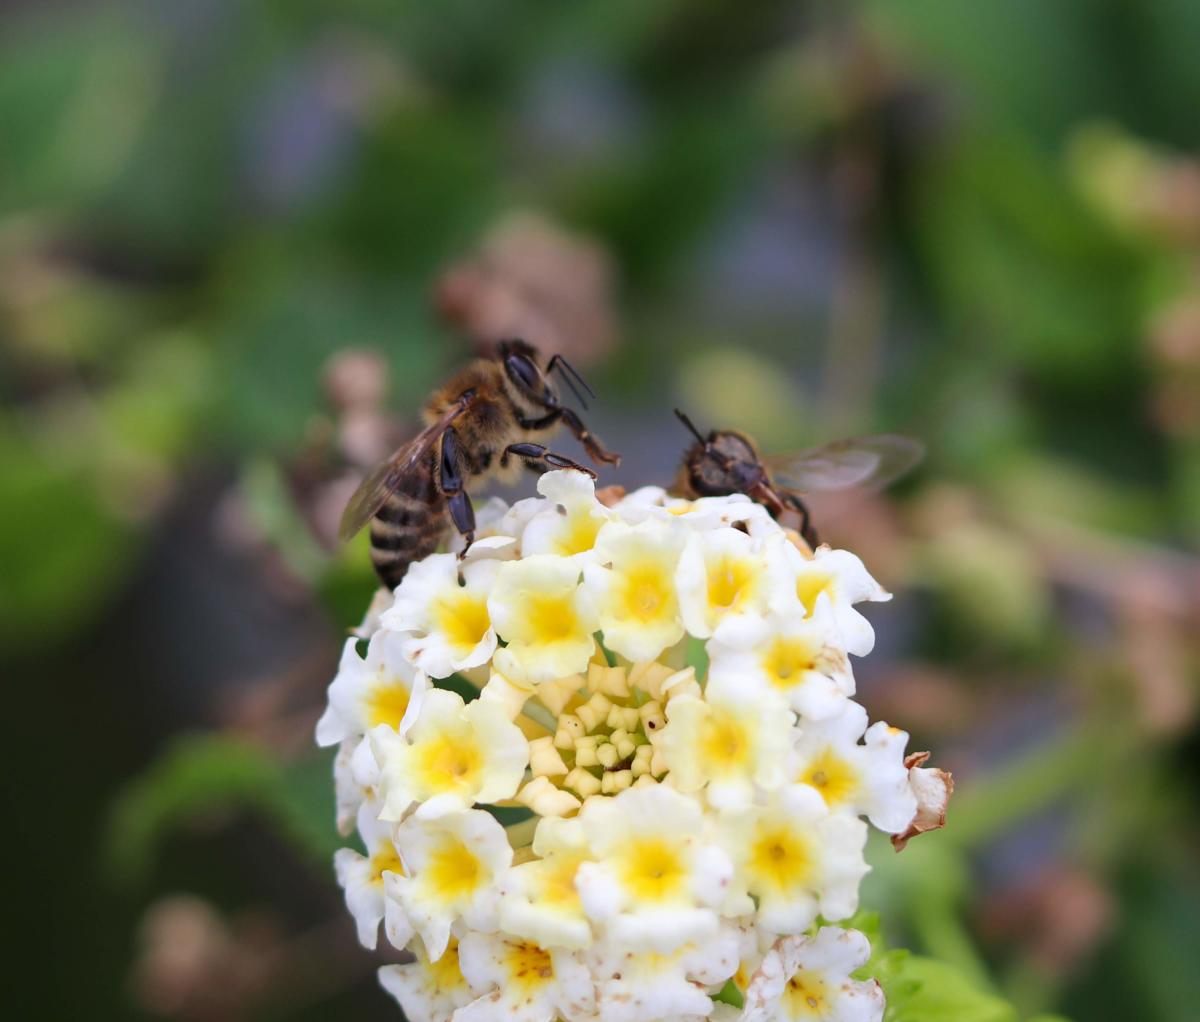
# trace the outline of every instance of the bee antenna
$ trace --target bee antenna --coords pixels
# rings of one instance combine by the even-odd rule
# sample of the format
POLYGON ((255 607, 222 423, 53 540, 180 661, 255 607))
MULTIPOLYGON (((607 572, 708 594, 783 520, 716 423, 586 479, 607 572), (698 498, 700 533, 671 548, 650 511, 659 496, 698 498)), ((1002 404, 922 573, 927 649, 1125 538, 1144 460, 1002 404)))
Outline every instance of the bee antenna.
POLYGON ((588 405, 579 387, 594 399, 597 396, 578 371, 560 354, 556 354, 550 360, 547 371, 552 372, 557 371, 581 405, 587 411, 588 405))
POLYGON ((673 410, 676 416, 700 443, 706 444, 707 440, 700 432, 689 417, 681 410, 677 408, 673 410))

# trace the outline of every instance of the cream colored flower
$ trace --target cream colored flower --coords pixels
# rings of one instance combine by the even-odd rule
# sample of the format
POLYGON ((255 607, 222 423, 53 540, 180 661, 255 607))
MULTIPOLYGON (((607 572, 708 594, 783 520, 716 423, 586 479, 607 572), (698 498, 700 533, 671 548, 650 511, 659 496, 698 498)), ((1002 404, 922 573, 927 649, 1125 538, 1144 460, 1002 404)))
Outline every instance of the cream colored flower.
POLYGON ((366 800, 376 799, 379 776, 378 768, 366 737, 359 736, 343 740, 334 759, 334 772, 337 830, 343 836, 347 836, 354 830, 358 812, 366 800))
POLYGON ((917 801, 909 781, 909 771, 904 762, 908 734, 879 721, 868 729, 866 711, 857 703, 847 701, 841 714, 828 720, 802 722, 795 735, 793 779, 817 790, 831 809, 868 817, 875 826, 889 833, 899 834, 908 827, 917 811, 917 801), (858 744, 865 732, 865 744, 858 744))
POLYGON ((387 728, 378 728, 369 735, 380 770, 380 795, 383 803, 382 818, 397 821, 418 801, 416 814, 423 819, 470 808, 475 803, 493 803, 512 797, 522 780, 528 759, 528 742, 497 704, 480 699, 466 705, 459 694, 436 688, 427 692, 419 714, 405 739, 387 728))
POLYGON ((467 927, 489 931, 497 927, 499 887, 512 861, 513 852, 502 826, 490 814, 475 809, 427 820, 414 815, 400 824, 395 833, 395 844, 411 875, 402 877, 393 874, 384 893, 397 899, 414 929, 419 934, 431 961, 437 961, 446 949, 453 923, 461 920, 467 927))
POLYGON ((735 876, 726 910, 739 914, 756 909, 756 923, 769 933, 798 934, 810 927, 819 913, 831 921, 846 918, 857 909, 859 883, 868 870, 862 854, 866 839, 866 825, 849 815, 831 813, 819 795, 806 785, 792 785, 776 791, 755 808, 722 816, 720 831, 723 843, 735 865, 735 876))
POLYGON ((769 633, 760 643, 749 647, 729 645, 715 638, 708 643, 710 681, 739 686, 743 692, 769 692, 783 697, 793 709, 807 719, 819 720, 838 715, 856 688, 848 657, 841 647, 841 636, 834 626, 828 600, 821 598, 812 617, 772 617, 769 622, 769 633))
POLYGON ((453 553, 432 555, 412 565, 396 590, 393 606, 381 616, 383 628, 405 633, 404 651, 429 677, 440 678, 488 663, 498 643, 488 614, 487 597, 500 561, 487 559, 461 563, 453 553))
POLYGON ((703 639, 715 635, 731 644, 742 646, 760 641, 767 631, 766 616, 770 592, 770 575, 762 544, 743 532, 730 528, 716 528, 704 531, 691 531, 677 570, 676 585, 682 618, 689 634, 703 639))
POLYGON ((598 627, 598 619, 586 592, 580 585, 580 568, 574 560, 550 555, 535 555, 500 565, 488 601, 488 609, 495 628, 507 645, 496 652, 493 660, 495 668, 514 682, 532 684, 547 682, 584 671, 595 650, 594 634, 598 627))
POLYGON ((768 953, 746 991, 742 1022, 882 1022, 885 1004, 883 990, 875 980, 857 981, 850 976, 870 958, 870 944, 862 933, 830 926, 821 928, 814 936, 782 938, 768 953))
POLYGON ((683 637, 684 630, 675 589, 675 574, 687 533, 675 523, 648 520, 635 526, 616 521, 604 526, 596 539, 595 554, 598 563, 585 566, 585 584, 599 615, 599 625, 607 648, 634 662, 652 660, 683 637))
POLYGON ((420 946, 414 947, 415 961, 408 964, 385 966, 379 970, 379 980, 384 989, 398 1002, 409 1022, 447 1022, 455 1011, 475 998, 460 968, 458 939, 451 937, 444 953, 433 962, 420 946))
POLYGON ((504 880, 500 925, 505 932, 548 948, 587 949, 593 942, 592 930, 575 883, 579 866, 590 858, 582 823, 577 819, 542 818, 538 823, 532 847, 535 858, 512 868, 504 880))
POLYGON ((530 518, 520 536, 523 555, 549 554, 565 557, 575 557, 592 552, 601 528, 616 516, 595 498, 594 482, 588 474, 572 470, 548 472, 540 477, 537 484, 538 492, 546 498, 541 510, 530 518))
POLYGON ((356 738, 383 724, 397 733, 405 732, 417 713, 423 693, 428 687, 426 676, 405 656, 403 639, 393 632, 377 631, 369 641, 365 659, 358 655, 356 638, 346 639, 337 675, 328 689, 328 706, 316 726, 316 742, 323 747, 337 744, 349 738, 356 738))
POLYGON ((358 830, 367 852, 365 856, 349 848, 340 849, 334 856, 335 871, 339 885, 343 888, 346 904, 355 920, 359 941, 365 947, 373 950, 377 943, 379 925, 384 915, 384 879, 390 873, 403 873, 403 865, 392 839, 392 825, 377 820, 378 806, 369 802, 364 803, 358 814, 358 830))
POLYGON ((708 803, 719 809, 741 808, 752 803, 756 790, 771 790, 784 783, 792 716, 781 696, 773 692, 741 686, 741 678, 728 675, 711 678, 703 695, 682 695, 669 701, 666 711, 668 725, 662 732, 659 745, 672 785, 685 793, 704 789, 708 803))
POLYGON ((600 945, 592 957, 592 972, 596 982, 598 1017, 605 1022, 657 1022, 662 1019, 685 1018, 709 1018, 714 1005, 707 991, 717 989, 736 973, 739 957, 739 934, 736 928, 723 924, 712 936, 684 944, 669 953, 652 953, 629 949, 612 940, 600 945))
POLYGON ((612 798, 590 798, 579 815, 593 860, 579 865, 575 881, 586 913, 617 946, 632 950, 667 952, 716 934, 718 916, 713 908, 724 899, 732 870, 727 855, 707 840, 703 813, 698 802, 662 784, 627 790, 612 798))
POLYGON ((874 645, 874 630, 863 615, 853 605, 863 601, 886 602, 892 597, 872 578, 859 558, 848 551, 818 547, 811 557, 807 557, 791 543, 781 542, 773 552, 772 561, 775 570, 773 605, 778 612, 786 616, 798 614, 811 615, 815 612, 819 597, 828 598, 834 624, 841 634, 843 647, 852 655, 864 656, 870 653, 874 645))
POLYGON ((572 1022, 589 1019, 595 1010, 595 991, 589 971, 577 953, 561 949, 547 949, 533 942, 501 933, 489 934, 470 932, 462 938, 459 951, 461 968, 477 999, 456 1011, 453 1022, 553 1022, 560 1018, 572 1022))

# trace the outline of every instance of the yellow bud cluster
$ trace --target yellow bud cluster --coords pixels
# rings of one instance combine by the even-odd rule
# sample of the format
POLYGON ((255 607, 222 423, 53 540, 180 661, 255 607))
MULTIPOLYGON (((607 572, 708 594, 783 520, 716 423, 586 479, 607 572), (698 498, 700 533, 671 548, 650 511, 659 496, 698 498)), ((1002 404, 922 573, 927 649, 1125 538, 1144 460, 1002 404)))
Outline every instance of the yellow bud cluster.
POLYGON ((642 662, 628 667, 591 663, 586 676, 575 675, 554 685, 539 687, 537 697, 557 719, 555 734, 532 738, 529 747, 530 780, 517 795, 517 800, 541 816, 573 816, 585 800, 595 795, 614 795, 631 787, 651 785, 661 780, 668 771, 657 741, 666 723, 665 704, 672 696, 700 691, 692 668, 679 669, 657 662, 642 662))

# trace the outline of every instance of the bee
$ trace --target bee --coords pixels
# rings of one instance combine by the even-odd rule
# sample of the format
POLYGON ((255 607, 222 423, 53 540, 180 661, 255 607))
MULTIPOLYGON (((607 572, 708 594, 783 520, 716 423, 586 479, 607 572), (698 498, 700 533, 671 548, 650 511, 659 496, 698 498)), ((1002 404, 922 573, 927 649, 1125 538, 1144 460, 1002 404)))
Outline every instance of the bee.
POLYGON ((575 469, 596 477, 593 471, 535 441, 547 438, 562 424, 572 432, 596 464, 618 465, 620 456, 606 450, 573 410, 563 405, 549 378, 556 371, 586 409, 582 389, 595 396, 582 378, 561 356, 554 355, 542 369, 536 349, 521 340, 501 342, 494 357, 477 359, 463 368, 430 397, 422 411, 426 428, 368 474, 350 500, 341 518, 339 537, 345 542, 370 522, 371 560, 383 584, 391 589, 398 585, 410 564, 435 551, 451 524, 464 536, 468 548, 474 540, 475 517, 467 489, 494 477, 509 482, 522 465, 541 474, 551 468, 575 469))
POLYGON ((674 412, 695 439, 686 451, 672 491, 688 499, 742 493, 766 507, 775 519, 792 514, 799 519, 797 530, 808 545, 815 548, 820 542, 809 511, 797 491, 831 491, 863 486, 881 488, 908 471, 923 458, 924 448, 919 441, 902 435, 884 434, 845 439, 800 452, 763 456, 750 436, 731 430, 714 430, 704 436, 680 409, 674 412))

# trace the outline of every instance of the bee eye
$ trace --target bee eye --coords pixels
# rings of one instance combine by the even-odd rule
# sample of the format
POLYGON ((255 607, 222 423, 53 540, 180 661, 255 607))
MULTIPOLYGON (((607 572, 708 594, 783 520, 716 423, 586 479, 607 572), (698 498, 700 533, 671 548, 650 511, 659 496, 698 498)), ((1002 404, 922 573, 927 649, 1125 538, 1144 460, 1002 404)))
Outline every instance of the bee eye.
POLYGON ((538 389, 539 375, 537 369, 529 359, 522 355, 511 355, 506 358, 506 368, 511 379, 530 392, 534 392, 538 389))

